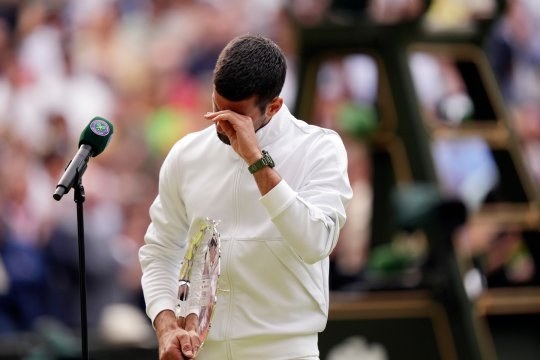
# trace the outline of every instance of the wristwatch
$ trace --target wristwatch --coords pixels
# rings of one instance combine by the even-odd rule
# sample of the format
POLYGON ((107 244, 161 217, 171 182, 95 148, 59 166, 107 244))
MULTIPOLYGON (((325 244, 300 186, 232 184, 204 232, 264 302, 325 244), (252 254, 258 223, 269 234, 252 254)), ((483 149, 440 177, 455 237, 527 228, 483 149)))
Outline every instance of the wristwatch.
POLYGON ((259 170, 265 167, 268 167, 273 168, 275 165, 274 161, 266 150, 263 150, 262 153, 263 157, 258 160, 249 166, 248 169, 251 174, 253 174, 259 170))

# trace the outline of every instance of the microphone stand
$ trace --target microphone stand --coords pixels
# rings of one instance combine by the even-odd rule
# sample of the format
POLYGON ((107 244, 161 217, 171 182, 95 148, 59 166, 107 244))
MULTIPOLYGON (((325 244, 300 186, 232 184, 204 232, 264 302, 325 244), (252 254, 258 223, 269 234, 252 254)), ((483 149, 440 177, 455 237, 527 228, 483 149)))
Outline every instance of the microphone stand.
POLYGON ((83 204, 85 200, 85 194, 81 176, 78 175, 75 187, 74 185, 74 200, 76 204, 77 212, 78 243, 79 267, 79 276, 80 298, 81 333, 82 359, 89 360, 88 343, 88 336, 87 331, 88 327, 87 322, 86 287, 85 264, 85 253, 84 230, 84 223, 83 204))

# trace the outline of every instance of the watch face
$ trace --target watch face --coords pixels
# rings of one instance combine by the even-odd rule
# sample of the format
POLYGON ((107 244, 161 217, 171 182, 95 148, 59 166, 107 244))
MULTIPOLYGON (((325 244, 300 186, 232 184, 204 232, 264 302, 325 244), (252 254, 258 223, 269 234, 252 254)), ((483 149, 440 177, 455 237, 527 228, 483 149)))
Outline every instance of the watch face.
POLYGON ((275 165, 273 160, 270 156, 268 152, 265 152, 263 158, 264 164, 272 168, 275 165))

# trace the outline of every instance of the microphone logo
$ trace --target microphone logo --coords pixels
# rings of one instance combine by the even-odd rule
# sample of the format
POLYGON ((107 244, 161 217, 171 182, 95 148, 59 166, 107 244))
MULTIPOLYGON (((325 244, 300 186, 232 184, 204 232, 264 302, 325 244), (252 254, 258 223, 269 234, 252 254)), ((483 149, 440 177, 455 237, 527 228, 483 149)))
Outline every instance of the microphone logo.
POLYGON ((90 129, 96 134, 100 136, 105 136, 109 134, 110 130, 109 126, 106 121, 100 120, 93 120, 90 125, 90 129))

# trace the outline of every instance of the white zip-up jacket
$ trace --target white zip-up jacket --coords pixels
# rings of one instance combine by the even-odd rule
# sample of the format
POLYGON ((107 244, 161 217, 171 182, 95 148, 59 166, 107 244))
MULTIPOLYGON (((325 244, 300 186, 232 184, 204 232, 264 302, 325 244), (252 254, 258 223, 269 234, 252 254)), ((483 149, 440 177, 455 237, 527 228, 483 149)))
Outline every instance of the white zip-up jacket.
POLYGON ((150 209, 151 222, 139 254, 143 273, 142 282, 148 314, 152 322, 161 310, 175 308, 179 267, 186 248, 189 227, 193 219, 209 217, 220 221, 218 229, 221 235, 221 272, 215 317, 206 342, 197 359, 290 359, 318 357, 317 335, 326 327, 329 301, 329 255, 336 244, 340 230, 346 219, 345 208, 352 195, 347 173, 347 156, 342 140, 334 131, 310 125, 293 117, 284 104, 270 122, 256 133, 261 148, 269 152, 282 181, 262 198, 245 161, 229 146, 217 139, 215 126, 187 135, 175 144, 162 165, 159 182, 159 193, 150 209))

